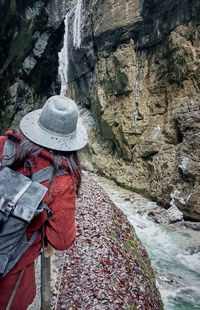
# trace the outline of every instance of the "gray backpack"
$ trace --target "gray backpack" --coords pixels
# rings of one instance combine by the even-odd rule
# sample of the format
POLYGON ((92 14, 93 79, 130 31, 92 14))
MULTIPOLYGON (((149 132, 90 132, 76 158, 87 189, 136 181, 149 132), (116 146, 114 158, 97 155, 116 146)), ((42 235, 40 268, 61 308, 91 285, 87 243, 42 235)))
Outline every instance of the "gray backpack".
MULTIPOLYGON (((30 240, 27 241, 26 235, 26 231, 29 224, 33 219, 36 216, 45 209, 50 216, 50 209, 44 204, 43 199, 48 189, 39 183, 48 179, 52 173, 53 167, 48 167, 43 169, 32 175, 31 179, 18 172, 13 170, 5 166, 12 162, 11 158, 11 154, 14 154, 14 142, 7 139, 4 147, 3 158, 7 155, 8 161, 3 160, 1 165, 0 176, 0 278, 4 277, 16 264, 24 253, 33 243, 37 237, 38 231, 34 232, 30 240)), ((62 171, 60 174, 67 173, 62 171)))

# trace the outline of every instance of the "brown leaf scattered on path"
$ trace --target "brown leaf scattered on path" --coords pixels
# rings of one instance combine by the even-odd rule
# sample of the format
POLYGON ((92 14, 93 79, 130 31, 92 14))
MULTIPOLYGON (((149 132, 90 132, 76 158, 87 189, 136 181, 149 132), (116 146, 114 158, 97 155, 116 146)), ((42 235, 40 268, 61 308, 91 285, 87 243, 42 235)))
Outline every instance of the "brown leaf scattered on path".
MULTIPOLYGON (((77 201, 77 212, 76 216, 77 226, 77 239, 71 249, 67 250, 65 260, 57 305, 57 310, 61 309, 76 310, 115 310, 119 309, 134 310, 158 310, 162 309, 162 304, 159 293, 156 288, 155 280, 146 251, 136 235, 132 226, 120 210, 114 204, 103 191, 101 187, 88 175, 83 178, 82 190, 77 201)), ((58 287, 59 285, 59 274, 62 269, 63 252, 57 251, 53 263, 59 270, 55 287, 52 292, 52 307, 55 306, 58 287)))

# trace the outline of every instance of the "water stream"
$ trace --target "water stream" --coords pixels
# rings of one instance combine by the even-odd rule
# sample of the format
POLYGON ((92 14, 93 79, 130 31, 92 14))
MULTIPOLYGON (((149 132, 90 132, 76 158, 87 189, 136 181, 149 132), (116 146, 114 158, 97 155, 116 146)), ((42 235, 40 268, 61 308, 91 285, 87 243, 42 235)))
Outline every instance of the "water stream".
POLYGON ((200 291, 199 287, 200 279, 200 232, 189 229, 184 226, 173 225, 164 227, 154 222, 147 214, 148 210, 152 210, 159 207, 155 203, 144 198, 139 195, 123 189, 118 186, 113 182, 103 178, 95 176, 95 179, 108 195, 115 204, 126 214, 128 219, 134 227, 139 238, 145 246, 151 261, 152 267, 156 276, 157 286, 160 292, 164 304, 165 310, 193 310, 200 309, 200 291))

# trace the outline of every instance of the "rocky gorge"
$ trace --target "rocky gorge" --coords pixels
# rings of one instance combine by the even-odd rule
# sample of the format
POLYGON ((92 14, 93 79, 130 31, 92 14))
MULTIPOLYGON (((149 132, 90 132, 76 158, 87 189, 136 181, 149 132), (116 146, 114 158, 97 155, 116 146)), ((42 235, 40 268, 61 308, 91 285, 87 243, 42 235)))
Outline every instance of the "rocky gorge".
POLYGON ((132 1, 112 0, 96 1, 77 0, 69 1, 53 0, 44 2, 40 1, 17 2, 13 1, 1 1, 1 69, 0 73, 1 97, 1 132, 3 133, 8 127, 17 125, 21 116, 32 109, 40 107, 50 95, 60 92, 60 78, 58 74, 58 53, 63 45, 64 19, 68 11, 67 65, 65 63, 65 72, 68 94, 78 102, 82 108, 91 113, 94 125, 90 133, 90 142, 87 157, 92 164, 92 170, 97 171, 125 187, 154 199, 161 205, 167 208, 174 204, 182 211, 186 219, 200 221, 200 171, 199 134, 200 111, 199 94, 200 48, 199 44, 200 28, 200 5, 198 0, 188 1, 136 0, 132 1), (79 20, 74 18, 79 7, 79 20))
MULTIPOLYGON (((82 155, 85 169, 96 172, 113 180, 121 186, 136 192, 155 201, 160 205, 168 209, 165 219, 155 212, 157 222, 165 225, 171 218, 170 210, 176 210, 177 219, 193 221, 200 221, 200 153, 199 149, 200 135, 200 98, 199 94, 200 52, 200 4, 198 0, 150 0, 80 0, 64 1, 60 0, 30 1, 1 0, 0 5, 1 26, 0 43, 0 87, 1 99, 0 104, 1 134, 10 127, 18 126, 19 120, 22 116, 33 109, 41 107, 47 98, 61 91, 74 99, 79 105, 83 119, 88 126, 89 140, 88 148, 82 155)), ((159 295, 156 291, 153 275, 153 285, 152 300, 159 300, 158 308, 162 308, 159 295)), ((142 270, 145 279, 150 278, 149 273, 142 270)), ((117 213, 120 219, 127 223, 121 213, 117 213)), ((91 211, 95 204, 92 199, 90 207, 91 211)), ((85 239, 87 249, 91 242, 85 239)), ((133 256, 137 254, 138 249, 134 249, 133 256)), ((142 247, 139 240, 136 248, 142 247)), ((70 254, 75 255, 76 247, 70 254)), ((134 230, 131 235, 136 239, 134 230)), ((149 265, 148 258, 144 264, 149 265)), ((64 298, 60 304, 66 303, 64 298)))
MULTIPOLYGON (((138 307, 138 309, 163 309, 160 294, 156 286, 156 281, 147 252, 138 238, 133 228, 121 211, 107 198, 100 191, 99 187, 92 181, 87 180, 83 195, 83 201, 79 206, 77 215, 79 238, 80 243, 67 253, 65 264, 65 269, 73 268, 73 261, 69 267, 68 257, 75 261, 75 272, 65 275, 71 286, 70 294, 74 297, 73 307, 82 304, 83 298, 88 309, 117 309, 119 305, 131 309, 138 307), (82 278, 83 289, 86 279, 88 282, 87 290, 76 290, 82 278), (99 209, 99 217, 96 216, 96 209, 97 205, 99 209), (75 253, 80 250, 80 257, 75 253), (115 282, 115 271, 118 278, 115 282), (91 222, 96 218, 92 227, 91 222), (101 231, 98 235, 98 226, 101 231), (97 256, 95 251, 99 248, 97 256)), ((69 8, 70 1, 12 1, 0 1, 1 26, 0 45, 1 60, 0 79, 0 85, 1 99, 0 103, 1 135, 10 127, 17 127, 22 116, 33 109, 41 107, 48 97, 60 92, 61 84, 58 74, 59 60, 58 53, 61 49, 63 43, 65 14, 69 8)), ((72 302, 66 298, 65 290, 67 286, 63 279, 64 290, 60 304, 55 309, 62 308, 66 309, 66 305, 72 302)), ((54 256, 59 268, 61 263, 62 252, 54 256)), ((56 282, 56 290, 60 288, 56 282)), ((54 292, 52 292, 53 304, 54 300, 54 292)), ((32 309, 36 309, 35 304, 32 309)))

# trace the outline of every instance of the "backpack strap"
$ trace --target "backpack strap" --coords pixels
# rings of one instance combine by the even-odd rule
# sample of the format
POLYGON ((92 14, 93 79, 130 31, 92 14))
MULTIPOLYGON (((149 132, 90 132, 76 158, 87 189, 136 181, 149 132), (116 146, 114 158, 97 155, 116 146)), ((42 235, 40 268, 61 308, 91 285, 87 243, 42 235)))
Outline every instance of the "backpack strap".
POLYGON ((21 271, 16 283, 13 291, 7 306, 6 309, 6 310, 10 310, 12 304, 18 288, 24 273, 25 269, 25 266, 21 271))
MULTIPOLYGON (((34 181, 37 181, 41 183, 42 182, 47 180, 51 177, 53 172, 53 167, 51 166, 47 166, 49 167, 44 168, 33 174, 31 178, 33 182, 34 181)), ((65 170, 63 169, 59 171, 56 175, 57 176, 64 175, 62 174, 67 174, 69 173, 65 170)))
POLYGON ((13 163, 14 159, 15 146, 15 142, 7 138, 5 144, 4 144, 2 160, 2 164, 5 165, 11 165, 13 163))
MULTIPOLYGON (((5 143, 4 145, 2 161, 2 164, 10 165, 13 163, 14 159, 15 146, 15 142, 7 138, 5 143)), ((44 168, 37 172, 32 175, 31 180, 33 181, 37 181, 40 183, 49 179, 51 176, 53 172, 53 167, 51 166, 47 166, 49 167, 44 168)), ((69 174, 68 173, 66 170, 62 169, 55 175, 58 176, 65 174, 69 174)))

